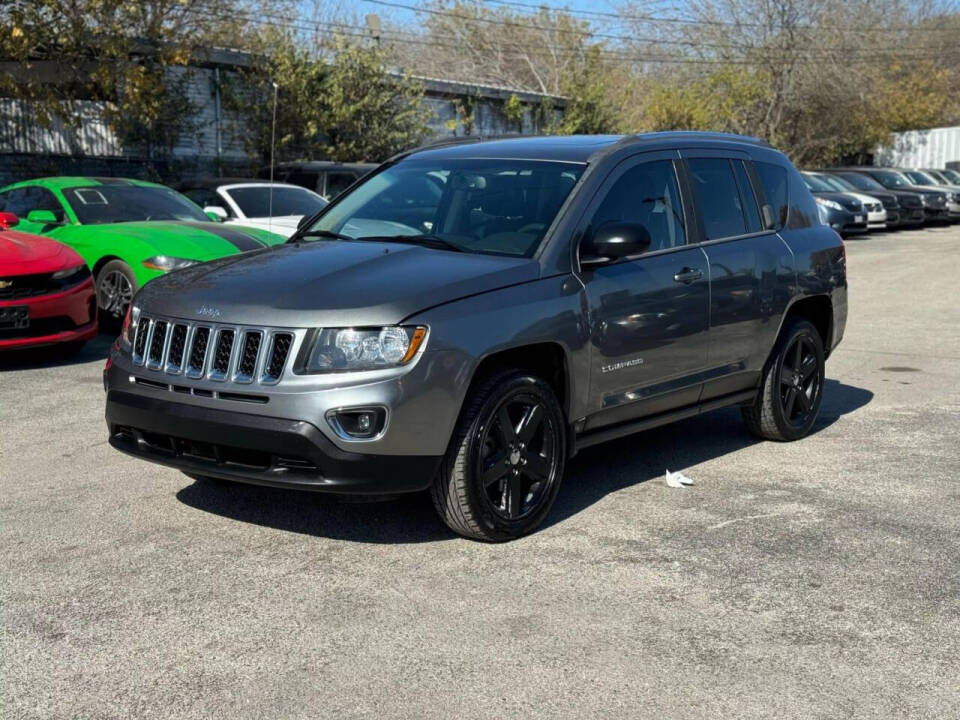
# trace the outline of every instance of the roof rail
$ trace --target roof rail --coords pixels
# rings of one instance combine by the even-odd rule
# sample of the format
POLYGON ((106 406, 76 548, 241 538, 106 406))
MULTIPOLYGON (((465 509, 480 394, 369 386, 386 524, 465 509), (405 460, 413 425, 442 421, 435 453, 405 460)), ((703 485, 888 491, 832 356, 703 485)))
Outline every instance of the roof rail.
POLYGON ((766 147, 772 147, 767 140, 754 136, 714 131, 694 131, 670 130, 635 134, 626 136, 624 140, 632 138, 638 141, 676 137, 681 138, 686 137, 713 140, 721 140, 745 142, 766 147))

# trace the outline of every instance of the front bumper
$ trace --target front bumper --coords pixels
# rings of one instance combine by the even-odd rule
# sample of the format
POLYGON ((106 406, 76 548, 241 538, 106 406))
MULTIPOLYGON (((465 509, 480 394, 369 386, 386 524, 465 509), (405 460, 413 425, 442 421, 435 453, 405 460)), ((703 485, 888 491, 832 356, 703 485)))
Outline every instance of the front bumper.
POLYGON ((132 456, 178 469, 188 474, 208 476, 261 485, 345 494, 389 494, 418 491, 428 488, 443 455, 379 455, 346 451, 337 447, 314 425, 305 421, 206 408, 112 389, 107 394, 106 413, 110 445, 132 456))
POLYGON ((24 349, 68 342, 82 342, 92 339, 97 333, 95 293, 92 278, 74 287, 59 293, 0 302, 0 307, 28 306, 30 323, 25 329, 0 329, 0 350, 24 349))

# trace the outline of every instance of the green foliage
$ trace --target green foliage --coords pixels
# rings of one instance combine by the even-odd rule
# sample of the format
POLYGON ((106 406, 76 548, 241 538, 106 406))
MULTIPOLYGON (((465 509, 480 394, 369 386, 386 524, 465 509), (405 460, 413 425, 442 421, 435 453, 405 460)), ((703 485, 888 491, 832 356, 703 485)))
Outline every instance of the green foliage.
POLYGON ((619 123, 612 105, 608 101, 609 90, 599 46, 593 46, 587 50, 581 71, 574 75, 562 88, 563 92, 569 99, 562 119, 556 131, 560 134, 590 134, 615 132, 619 123))
POLYGON ((522 124, 525 111, 524 105, 515 93, 511 93, 508 99, 504 102, 502 109, 502 113, 507 122, 515 126, 519 132, 522 130, 522 124))
POLYGON ((270 55, 230 85, 224 96, 225 105, 242 117, 247 129, 247 149, 265 161, 269 159, 273 113, 273 82, 278 85, 276 159, 321 158, 343 161, 380 161, 419 142, 426 133, 430 112, 423 102, 422 85, 406 77, 397 78, 388 72, 385 52, 376 47, 336 42, 328 59, 315 58, 296 44, 292 38, 279 36, 272 42, 270 55))

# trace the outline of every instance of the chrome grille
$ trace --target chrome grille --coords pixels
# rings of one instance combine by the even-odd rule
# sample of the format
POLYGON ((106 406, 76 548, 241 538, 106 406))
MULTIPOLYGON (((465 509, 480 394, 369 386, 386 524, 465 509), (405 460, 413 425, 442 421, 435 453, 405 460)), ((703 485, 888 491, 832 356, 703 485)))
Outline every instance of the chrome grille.
POLYGON ((207 379, 223 382, 273 384, 279 382, 287 365, 296 335, 291 331, 236 326, 199 324, 151 317, 142 314, 135 333, 132 364, 173 375, 182 374, 191 379, 207 379))
POLYGON ((276 382, 279 378, 281 374, 292 344, 293 338, 292 334, 286 333, 277 333, 273 337, 269 358, 263 373, 262 382, 276 382))
POLYGON ((229 370, 235 335, 235 331, 231 329, 219 329, 213 355, 212 368, 210 375, 211 379, 225 379, 229 370))
POLYGON ((205 366, 205 362, 211 329, 202 326, 195 329, 187 367, 187 375, 193 377, 202 377, 205 366))
POLYGON ((165 368, 166 372, 173 373, 180 373, 183 369, 184 356, 186 348, 187 326, 183 324, 175 324, 172 330, 165 368))
POLYGON ((147 366, 155 370, 160 367, 163 356, 168 324, 164 321, 154 321, 153 328, 149 346, 149 350, 147 358, 147 366))

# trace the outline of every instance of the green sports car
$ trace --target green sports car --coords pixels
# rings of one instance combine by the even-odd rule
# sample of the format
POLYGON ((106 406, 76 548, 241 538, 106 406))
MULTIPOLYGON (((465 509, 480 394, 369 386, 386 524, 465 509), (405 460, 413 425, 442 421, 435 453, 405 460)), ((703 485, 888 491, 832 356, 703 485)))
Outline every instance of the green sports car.
POLYGON ((49 236, 70 246, 82 256, 95 276, 96 291, 102 319, 114 324, 122 318, 137 289, 145 283, 170 271, 201 262, 285 242, 285 237, 258 229, 227 227, 211 220, 193 202, 168 187, 143 181, 117 178, 56 177, 25 181, 0 188, 0 211, 14 212, 20 219, 17 230, 49 236))

